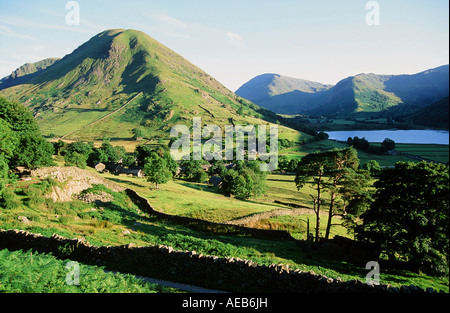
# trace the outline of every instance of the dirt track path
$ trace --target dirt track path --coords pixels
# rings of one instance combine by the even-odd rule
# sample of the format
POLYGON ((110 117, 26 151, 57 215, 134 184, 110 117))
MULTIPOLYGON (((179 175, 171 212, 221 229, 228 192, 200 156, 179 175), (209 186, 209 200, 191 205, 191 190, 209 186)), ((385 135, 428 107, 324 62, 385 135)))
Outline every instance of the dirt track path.
MULTIPOLYGON (((222 291, 210 289, 205 288, 188 284, 181 283, 170 281, 160 279, 152 278, 141 276, 135 276, 135 278, 144 281, 148 283, 161 285, 162 286, 174 288, 179 289, 185 291, 189 293, 227 293, 226 291, 222 291)), ((116 273, 120 273, 116 271, 112 271, 104 270, 104 272, 118 274, 116 273)))

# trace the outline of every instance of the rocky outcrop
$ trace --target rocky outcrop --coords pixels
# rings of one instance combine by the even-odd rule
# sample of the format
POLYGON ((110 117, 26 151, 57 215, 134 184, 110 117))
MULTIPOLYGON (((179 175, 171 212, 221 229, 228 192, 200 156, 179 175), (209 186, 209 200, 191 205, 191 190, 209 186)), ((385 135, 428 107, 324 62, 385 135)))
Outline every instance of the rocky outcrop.
POLYGON ((39 179, 44 179, 48 177, 52 178, 62 184, 59 186, 53 186, 51 192, 46 195, 47 197, 51 198, 56 202, 63 202, 72 201, 74 195, 78 195, 83 191, 90 188, 96 184, 101 184, 114 191, 122 191, 126 189, 110 181, 99 176, 95 173, 75 167, 47 167, 35 170, 31 172, 31 176, 41 178, 39 179))

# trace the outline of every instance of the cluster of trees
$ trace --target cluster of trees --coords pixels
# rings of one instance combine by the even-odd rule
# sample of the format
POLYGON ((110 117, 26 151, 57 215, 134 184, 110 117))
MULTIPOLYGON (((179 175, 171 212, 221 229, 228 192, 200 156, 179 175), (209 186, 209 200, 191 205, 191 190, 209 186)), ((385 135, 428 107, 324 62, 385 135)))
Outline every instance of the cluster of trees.
POLYGON ((41 166, 48 166, 53 165, 52 155, 53 153, 53 146, 44 139, 30 111, 24 106, 16 102, 9 101, 0 96, 0 194, 7 182, 13 178, 13 172, 16 167, 23 166, 30 169, 34 169, 41 166))
POLYGON ((290 161, 286 155, 279 155, 278 160, 278 170, 283 170, 287 172, 296 172, 300 161, 299 159, 291 159, 290 161))
POLYGON ((261 171, 259 161, 235 161, 232 168, 227 168, 224 160, 211 160, 210 162, 203 160, 195 160, 191 158, 187 160, 182 160, 179 164, 173 160, 168 149, 164 147, 156 149, 151 149, 145 146, 139 146, 137 149, 137 156, 138 162, 144 169, 148 181, 152 182, 157 186, 166 183, 175 177, 191 182, 204 183, 208 181, 211 176, 217 176, 221 178, 222 182, 219 187, 219 191, 227 196, 235 196, 242 199, 247 199, 251 197, 257 197, 263 194, 266 189, 266 173, 261 171))
POLYGON ((278 142, 278 150, 286 149, 287 148, 293 147, 297 144, 295 142, 288 139, 279 139, 278 142))
POLYGON ((382 142, 381 146, 377 146, 371 145, 365 138, 353 137, 355 138, 349 137, 347 140, 347 144, 350 146, 354 147, 356 149, 368 152, 368 153, 381 155, 386 153, 387 151, 395 149, 395 143, 396 142, 391 139, 387 138, 382 142))
POLYGON ((423 162, 419 163, 398 162, 394 168, 379 169, 374 163, 366 169, 360 169, 356 151, 353 147, 343 149, 336 149, 325 152, 312 153, 302 158, 298 165, 295 183, 299 189, 309 184, 316 220, 314 239, 317 243, 321 238, 320 214, 325 208, 328 214, 324 238, 329 239, 333 216, 341 216, 343 224, 358 240, 376 243, 381 247, 381 254, 392 260, 406 262, 411 269, 431 274, 448 275, 449 263, 449 169, 446 165, 423 162), (376 171, 378 176, 374 183, 369 171, 376 171))
POLYGON ((376 243, 380 245, 382 253, 391 260, 407 262, 413 270, 426 272, 431 274, 448 275, 449 271, 449 170, 447 165, 423 162, 418 163, 398 162, 394 168, 384 169, 375 183, 376 191, 369 209, 360 216, 364 222, 355 229, 357 239, 376 243))
POLYGON ((100 147, 95 148, 93 142, 85 142, 77 141, 79 142, 66 143, 61 140, 53 143, 55 154, 63 157, 67 166, 76 166, 82 168, 89 166, 94 167, 98 162, 105 163, 111 162, 115 163, 121 160, 124 165, 132 165, 135 161, 134 157, 127 155, 124 147, 120 146, 114 146, 108 141, 104 141, 100 147))

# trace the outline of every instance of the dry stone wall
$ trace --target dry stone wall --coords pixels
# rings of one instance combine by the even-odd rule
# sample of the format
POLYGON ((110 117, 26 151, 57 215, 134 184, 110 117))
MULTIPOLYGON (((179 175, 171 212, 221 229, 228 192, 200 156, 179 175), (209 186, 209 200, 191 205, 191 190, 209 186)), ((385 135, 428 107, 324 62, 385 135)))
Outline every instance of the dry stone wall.
POLYGON ((424 290, 415 286, 405 286, 398 288, 387 285, 369 285, 357 280, 347 281, 330 278, 310 272, 289 269, 287 265, 259 265, 251 261, 237 258, 224 258, 199 254, 193 251, 178 251, 166 246, 154 246, 136 247, 131 244, 123 246, 104 246, 98 247, 77 239, 69 239, 56 235, 48 237, 19 230, 0 230, 0 249, 6 248, 12 250, 33 250, 43 253, 52 253, 57 256, 89 264, 95 264, 121 270, 125 266, 128 272, 136 274, 157 273, 161 277, 172 279, 181 282, 193 282, 204 287, 239 292, 310 293, 428 293, 436 292, 432 289, 424 290))
POLYGON ((133 202, 140 207, 141 210, 150 215, 176 223, 190 226, 192 228, 202 230, 213 230, 217 233, 240 234, 249 235, 266 238, 281 239, 294 240, 294 239, 289 232, 280 230, 266 230, 253 228, 230 224, 210 222, 204 220, 187 217, 166 214, 155 210, 146 198, 142 197, 135 191, 131 189, 125 189, 126 193, 133 202))

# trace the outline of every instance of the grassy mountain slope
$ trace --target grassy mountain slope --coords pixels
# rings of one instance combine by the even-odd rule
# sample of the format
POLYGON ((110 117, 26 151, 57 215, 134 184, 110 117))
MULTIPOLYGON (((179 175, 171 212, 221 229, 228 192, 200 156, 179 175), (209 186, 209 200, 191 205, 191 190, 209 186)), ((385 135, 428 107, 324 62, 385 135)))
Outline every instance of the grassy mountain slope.
MULTIPOLYGON (((308 93, 294 91, 280 95, 266 93, 270 88, 270 84, 265 88, 261 85, 256 87, 255 83, 243 85, 245 93, 236 92, 243 97, 250 95, 256 104, 269 108, 277 113, 294 114, 298 113, 329 116, 336 115, 347 115, 357 113, 380 113, 395 116, 405 116, 413 113, 449 95, 449 65, 446 65, 411 75, 389 75, 361 74, 349 77, 341 81, 333 87, 306 91, 308 93), (273 105, 274 101, 278 105, 273 105)), ((261 84, 266 83, 260 79, 261 84)))
POLYGON ((449 130, 449 108, 450 104, 449 101, 449 97, 446 97, 437 102, 436 102, 406 118, 406 119, 411 121, 412 123, 430 127, 435 127, 449 130))
POLYGON ((176 53, 142 32, 131 30, 116 29, 105 31, 95 36, 58 62, 41 71, 25 84, 19 85, 4 89, 0 92, 8 98, 22 102, 33 111, 44 134, 52 134, 74 139, 130 138, 132 128, 142 127, 145 136, 152 137, 164 136, 173 125, 181 123, 191 125, 193 116, 202 116, 204 124, 229 125, 231 118, 238 123, 266 124, 259 118, 264 118, 267 112, 252 103, 237 96, 212 77, 176 53))

